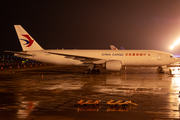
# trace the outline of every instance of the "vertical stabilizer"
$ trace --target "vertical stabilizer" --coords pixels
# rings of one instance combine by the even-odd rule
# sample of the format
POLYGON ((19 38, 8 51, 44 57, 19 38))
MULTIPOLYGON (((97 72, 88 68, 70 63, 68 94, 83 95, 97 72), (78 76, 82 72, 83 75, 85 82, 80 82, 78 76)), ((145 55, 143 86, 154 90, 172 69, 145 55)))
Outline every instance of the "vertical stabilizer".
POLYGON ((43 50, 43 49, 30 35, 25 31, 21 25, 14 25, 16 31, 21 45, 23 50, 24 51, 39 50, 43 50))
POLYGON ((110 45, 111 50, 118 50, 114 45, 110 45))

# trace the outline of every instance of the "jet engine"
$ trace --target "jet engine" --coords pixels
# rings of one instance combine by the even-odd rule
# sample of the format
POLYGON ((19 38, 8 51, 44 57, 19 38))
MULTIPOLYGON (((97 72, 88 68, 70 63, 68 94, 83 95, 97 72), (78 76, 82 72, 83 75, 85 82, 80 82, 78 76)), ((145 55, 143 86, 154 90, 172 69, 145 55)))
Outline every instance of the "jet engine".
POLYGON ((115 60, 112 60, 108 61, 101 66, 107 70, 112 71, 120 71, 122 69, 122 65, 121 61, 115 60))

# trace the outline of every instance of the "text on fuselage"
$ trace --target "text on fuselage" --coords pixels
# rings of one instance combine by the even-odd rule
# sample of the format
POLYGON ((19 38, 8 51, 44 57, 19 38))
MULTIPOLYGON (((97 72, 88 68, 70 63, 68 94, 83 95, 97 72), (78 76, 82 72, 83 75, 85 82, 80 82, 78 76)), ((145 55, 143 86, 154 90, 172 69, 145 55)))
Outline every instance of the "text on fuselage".
POLYGON ((146 53, 103 53, 100 55, 105 56, 150 56, 149 52, 148 54, 146 53))

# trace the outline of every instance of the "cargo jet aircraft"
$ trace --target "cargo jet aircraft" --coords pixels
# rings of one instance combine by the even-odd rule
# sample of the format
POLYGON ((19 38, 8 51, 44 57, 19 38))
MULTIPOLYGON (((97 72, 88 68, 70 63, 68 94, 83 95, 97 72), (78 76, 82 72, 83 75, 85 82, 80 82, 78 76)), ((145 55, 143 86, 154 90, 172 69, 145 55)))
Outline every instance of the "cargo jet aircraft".
MULTIPOLYGON (((111 50, 117 50, 119 49, 114 46, 115 45, 110 45, 111 50)), ((125 50, 122 46, 121 49, 121 50, 125 50)))
POLYGON ((171 64, 179 60, 173 56, 174 55, 165 52, 153 50, 63 50, 65 49, 59 50, 56 49, 52 50, 44 50, 20 25, 14 25, 15 29, 17 33, 20 43, 22 47, 23 51, 19 52, 9 51, 5 51, 14 53, 15 56, 21 57, 29 59, 46 63, 49 63, 57 65, 75 65, 88 66, 88 69, 84 71, 86 72, 84 73, 99 73, 100 71, 95 67, 100 66, 110 71, 119 71, 123 70, 127 66, 142 66, 146 67, 151 66, 157 67, 164 66, 171 64))

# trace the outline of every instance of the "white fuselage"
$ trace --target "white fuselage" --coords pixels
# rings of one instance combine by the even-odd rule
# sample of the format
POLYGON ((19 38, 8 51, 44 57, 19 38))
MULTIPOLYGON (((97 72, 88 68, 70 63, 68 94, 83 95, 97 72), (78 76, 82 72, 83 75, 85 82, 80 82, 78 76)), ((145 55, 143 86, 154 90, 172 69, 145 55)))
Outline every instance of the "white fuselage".
POLYGON ((64 56, 59 55, 51 54, 48 52, 55 53, 64 54, 69 55, 80 56, 84 57, 100 59, 99 61, 94 62, 94 64, 102 64, 109 60, 117 60, 121 61, 123 66, 162 66, 171 64, 177 61, 177 58, 174 57, 170 54, 165 52, 153 50, 40 50, 36 51, 27 51, 26 54, 30 54, 33 56, 25 56, 23 55, 15 54, 15 56, 22 57, 30 59, 37 61, 59 65, 85 65, 79 60, 75 60, 71 58, 68 58, 64 56))

